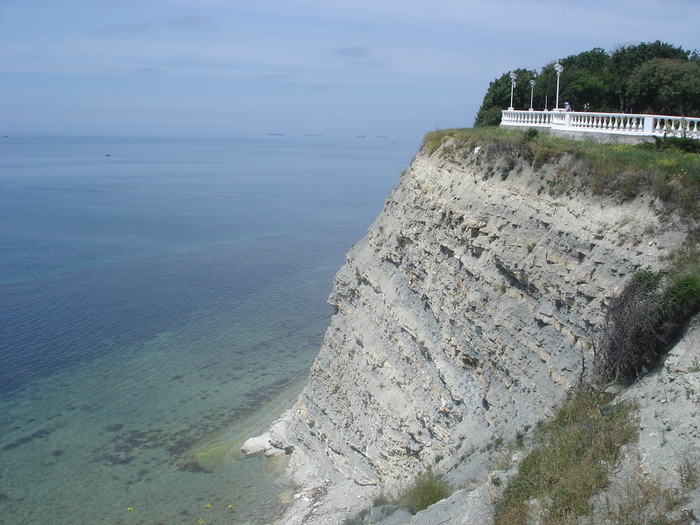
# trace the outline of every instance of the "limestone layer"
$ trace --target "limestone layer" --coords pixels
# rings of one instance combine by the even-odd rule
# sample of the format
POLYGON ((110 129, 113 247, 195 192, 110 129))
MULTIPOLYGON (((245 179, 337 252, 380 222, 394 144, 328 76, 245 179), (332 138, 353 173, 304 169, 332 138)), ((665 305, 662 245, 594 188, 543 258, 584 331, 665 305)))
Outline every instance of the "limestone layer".
POLYGON ((506 438, 552 413, 569 387, 591 368, 597 332, 609 298, 637 268, 660 269, 669 251, 681 244, 686 234, 683 222, 660 214, 649 197, 623 203, 581 192, 570 195, 550 195, 547 189, 559 166, 553 163, 535 171, 526 163, 505 155, 490 155, 487 148, 461 152, 448 142, 432 154, 422 150, 402 177, 367 234, 347 255, 347 262, 338 273, 329 302, 337 309, 310 374, 309 382, 295 405, 273 429, 276 441, 294 447, 291 464, 303 486, 317 497, 298 496, 296 518, 299 523, 330 522, 328 516, 347 514, 368 503, 357 497, 397 488, 429 466, 474 479, 483 478, 487 444, 506 438))

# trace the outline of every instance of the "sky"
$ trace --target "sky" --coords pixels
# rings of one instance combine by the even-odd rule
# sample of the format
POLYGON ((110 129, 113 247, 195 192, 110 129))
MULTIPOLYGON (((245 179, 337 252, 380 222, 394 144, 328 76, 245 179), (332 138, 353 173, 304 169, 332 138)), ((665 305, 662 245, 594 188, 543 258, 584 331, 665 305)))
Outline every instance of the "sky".
POLYGON ((553 61, 597 47, 610 51, 619 46, 659 40, 690 50, 699 48, 700 0, 163 0, 0 0, 0 134, 4 135, 197 136, 253 136, 265 133, 384 136, 417 140, 435 128, 470 127, 491 81, 514 68, 538 69, 553 61))

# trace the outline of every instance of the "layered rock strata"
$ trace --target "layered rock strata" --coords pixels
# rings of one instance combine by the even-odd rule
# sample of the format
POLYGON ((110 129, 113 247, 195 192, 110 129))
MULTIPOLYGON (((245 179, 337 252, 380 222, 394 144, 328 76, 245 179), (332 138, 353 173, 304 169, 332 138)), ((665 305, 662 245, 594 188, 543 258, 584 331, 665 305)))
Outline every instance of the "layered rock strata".
POLYGON ((449 142, 433 153, 420 152, 389 197, 367 235, 347 254, 347 262, 339 271, 329 300, 336 310, 307 385, 294 407, 273 427, 274 441, 294 448, 291 464, 301 488, 288 523, 333 523, 367 505, 366 497, 399 488, 428 466, 460 476, 461 482, 485 478, 489 444, 509 437, 552 413, 569 387, 591 368, 597 329, 604 315, 606 300, 639 268, 658 269, 685 237, 685 225, 657 211, 649 197, 623 203, 581 192, 570 195, 550 195, 546 188, 559 166, 553 163, 535 171, 527 162, 505 155, 490 155, 487 148, 462 151, 449 142))

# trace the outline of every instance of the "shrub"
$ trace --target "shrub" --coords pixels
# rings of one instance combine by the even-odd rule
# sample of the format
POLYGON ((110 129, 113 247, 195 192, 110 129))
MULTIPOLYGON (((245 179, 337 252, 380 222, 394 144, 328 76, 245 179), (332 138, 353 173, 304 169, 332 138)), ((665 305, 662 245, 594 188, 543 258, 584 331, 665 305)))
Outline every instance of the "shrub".
POLYGON ((528 130, 524 132, 523 137, 523 141, 527 142, 531 141, 537 138, 539 134, 539 131, 535 128, 529 128, 528 130))
POLYGON ((426 134, 423 141, 422 148, 427 151, 430 156, 441 146, 443 142, 449 138, 454 130, 447 129, 449 130, 441 130, 433 132, 426 134))
POLYGON ((501 168, 501 179, 506 180, 511 171, 515 169, 516 163, 516 158, 513 156, 508 156, 505 163, 501 168))
POLYGON ((607 312, 600 344, 597 369, 601 378, 605 380, 613 378, 635 379, 654 362, 663 342, 659 341, 657 332, 661 319, 662 303, 658 288, 660 284, 660 275, 649 272, 638 272, 631 279, 620 294, 613 297, 607 312))
POLYGON ((686 492, 691 491, 697 488, 700 481, 700 455, 687 452, 679 459, 678 472, 680 479, 681 489, 686 492))
POLYGON ((668 317, 673 321, 682 322, 688 317, 698 311, 700 304, 700 273, 691 274, 679 277, 665 292, 663 296, 663 304, 668 317))
POLYGON ((696 263, 691 272, 677 275, 666 285, 662 286, 662 274, 649 271, 641 271, 634 274, 621 293, 613 298, 607 312, 600 341, 596 365, 596 374, 600 380, 620 379, 626 381, 632 381, 651 370, 679 332, 688 317, 700 311, 700 267, 696 263))
MULTIPOLYGON (((655 141, 654 145, 657 151, 677 151, 685 153, 700 154, 700 141, 686 137, 663 137, 665 138, 654 137, 655 141)), ((648 148, 650 146, 645 146, 639 145, 639 146, 648 148)))

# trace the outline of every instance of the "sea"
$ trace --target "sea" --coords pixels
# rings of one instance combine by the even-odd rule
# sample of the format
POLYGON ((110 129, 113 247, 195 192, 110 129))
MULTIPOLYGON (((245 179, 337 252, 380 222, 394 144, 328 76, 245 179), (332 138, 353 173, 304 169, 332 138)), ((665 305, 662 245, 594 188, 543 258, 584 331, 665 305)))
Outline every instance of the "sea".
POLYGON ((283 474, 287 458, 242 457, 239 451, 242 441, 258 433, 293 402, 306 380, 333 311, 326 301, 346 252, 362 237, 419 147, 418 141, 396 141, 388 137, 262 136, 243 138, 178 138, 0 137, 0 524, 264 524, 279 517, 295 491, 283 474))

